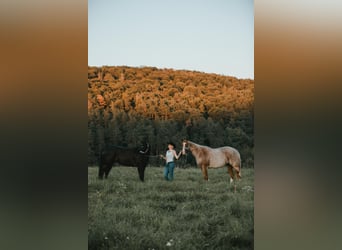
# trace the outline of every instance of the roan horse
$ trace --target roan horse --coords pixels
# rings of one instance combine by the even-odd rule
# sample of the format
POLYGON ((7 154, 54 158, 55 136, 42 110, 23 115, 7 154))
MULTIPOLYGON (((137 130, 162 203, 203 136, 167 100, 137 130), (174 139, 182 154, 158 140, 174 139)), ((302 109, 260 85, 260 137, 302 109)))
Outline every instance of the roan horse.
POLYGON ((149 156, 150 148, 149 144, 146 144, 143 150, 140 150, 136 148, 127 148, 116 146, 111 148, 111 149, 101 153, 100 160, 98 177, 102 180, 104 175, 106 179, 114 163, 118 163, 127 166, 137 167, 140 180, 144 182, 144 172, 149 160, 149 156))
MULTIPOLYGON (((197 165, 201 168, 204 180, 208 180, 208 168, 220 168, 226 166, 228 167, 228 172, 230 176, 230 183, 232 183, 234 179, 241 179, 241 160, 239 152, 234 148, 228 146, 217 148, 211 148, 207 146, 200 145, 188 140, 183 140, 183 154, 185 154, 185 150, 189 149, 196 160, 197 165)), ((234 190, 236 193, 236 185, 234 185, 234 190)))

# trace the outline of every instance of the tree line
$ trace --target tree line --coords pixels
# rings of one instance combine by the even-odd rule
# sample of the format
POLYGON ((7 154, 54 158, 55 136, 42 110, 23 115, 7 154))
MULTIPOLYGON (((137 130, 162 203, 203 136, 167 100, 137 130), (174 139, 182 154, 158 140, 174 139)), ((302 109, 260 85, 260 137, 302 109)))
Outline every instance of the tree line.
MULTIPOLYGON (((151 163, 160 164, 153 156, 165 153, 167 142, 172 141, 176 144, 177 150, 181 150, 181 141, 185 138, 192 140, 197 143, 213 147, 228 145, 236 148, 240 151, 243 167, 253 167, 254 161, 254 131, 253 127, 254 115, 254 81, 249 79, 238 79, 234 77, 184 70, 162 69, 151 67, 103 66, 105 67, 88 67, 88 165, 98 165, 98 156, 101 151, 113 145, 132 147, 138 147, 144 142, 148 142, 151 146, 151 163)), ((190 155, 183 159, 184 165, 195 165, 194 159, 190 155)))

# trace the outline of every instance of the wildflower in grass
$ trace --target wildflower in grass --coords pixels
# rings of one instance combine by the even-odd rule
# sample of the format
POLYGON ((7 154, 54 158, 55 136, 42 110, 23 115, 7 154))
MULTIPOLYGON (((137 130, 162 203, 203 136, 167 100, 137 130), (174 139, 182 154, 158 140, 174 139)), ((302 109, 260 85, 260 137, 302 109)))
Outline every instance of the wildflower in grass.
POLYGON ((166 246, 172 246, 173 244, 173 239, 169 240, 166 244, 166 246))
POLYGON ((254 191, 253 187, 249 186, 246 186, 241 189, 247 192, 254 192, 254 191))

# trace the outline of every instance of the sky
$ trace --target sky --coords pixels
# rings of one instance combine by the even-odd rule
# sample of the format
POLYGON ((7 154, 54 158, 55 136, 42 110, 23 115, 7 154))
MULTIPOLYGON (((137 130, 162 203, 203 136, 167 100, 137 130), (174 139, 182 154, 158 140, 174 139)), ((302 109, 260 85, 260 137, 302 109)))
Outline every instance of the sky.
POLYGON ((160 68, 168 68, 189 70, 233 76, 239 78, 245 78, 254 79, 254 0, 142 0, 88 0, 88 66, 120 66, 124 65, 133 67, 150 66, 160 68))

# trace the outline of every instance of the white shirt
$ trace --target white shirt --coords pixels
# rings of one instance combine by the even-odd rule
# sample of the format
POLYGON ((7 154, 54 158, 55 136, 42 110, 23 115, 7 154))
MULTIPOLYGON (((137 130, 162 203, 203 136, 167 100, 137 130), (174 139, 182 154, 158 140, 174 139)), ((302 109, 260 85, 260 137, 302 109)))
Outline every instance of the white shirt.
POLYGON ((166 153, 166 163, 173 162, 174 160, 174 151, 172 150, 168 150, 166 153))

